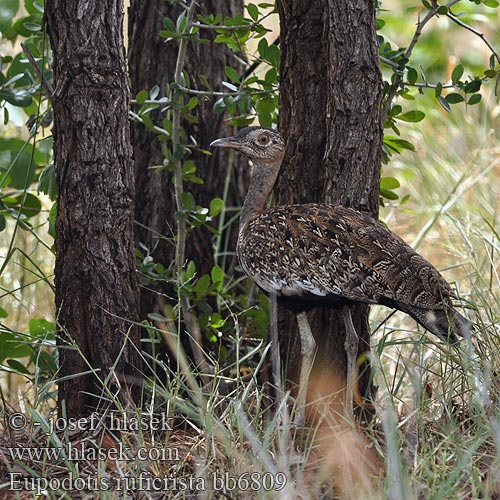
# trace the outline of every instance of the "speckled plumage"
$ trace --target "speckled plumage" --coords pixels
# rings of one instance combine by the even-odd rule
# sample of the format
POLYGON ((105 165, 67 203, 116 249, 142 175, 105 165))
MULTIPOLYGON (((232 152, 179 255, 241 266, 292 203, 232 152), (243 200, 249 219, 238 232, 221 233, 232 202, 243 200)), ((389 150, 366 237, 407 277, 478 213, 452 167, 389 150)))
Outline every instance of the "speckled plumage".
MULTIPOLYGON (((254 216, 241 228, 238 240, 237 252, 244 271, 266 292, 275 293, 297 309, 296 302, 307 304, 350 301, 384 305, 402 310, 409 314, 429 330, 441 336, 447 336, 448 331, 435 325, 443 320, 442 315, 458 317, 458 313, 450 306, 454 294, 448 283, 430 263, 416 252, 398 236, 383 225, 361 212, 337 205, 315 204, 277 206, 254 216)), ((458 324, 457 333, 463 333, 458 324)))
POLYGON ((234 147, 254 160, 254 170, 248 196, 244 205, 237 248, 238 255, 244 271, 266 292, 277 294, 279 300, 297 311, 307 309, 311 306, 331 304, 335 306, 342 302, 359 302, 384 305, 404 311, 434 334, 454 341, 455 334, 463 336, 471 324, 452 307, 454 295, 448 283, 432 265, 395 234, 378 221, 359 211, 337 205, 313 204, 279 206, 269 209, 264 208, 265 200, 275 181, 283 154, 283 144, 278 132, 256 127, 250 127, 239 132, 236 137, 214 141, 214 145, 234 147), (267 138, 264 144, 258 144, 264 134, 267 138))

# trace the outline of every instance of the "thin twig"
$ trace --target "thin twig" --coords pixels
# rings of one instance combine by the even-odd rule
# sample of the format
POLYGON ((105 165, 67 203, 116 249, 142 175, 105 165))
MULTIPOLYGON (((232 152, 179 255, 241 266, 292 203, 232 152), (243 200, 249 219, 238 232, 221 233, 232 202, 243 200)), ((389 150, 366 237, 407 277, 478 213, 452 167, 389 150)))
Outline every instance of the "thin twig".
POLYGON ((275 13, 274 9, 273 9, 262 17, 260 20, 244 25, 229 26, 223 25, 217 25, 205 24, 197 22, 192 22, 192 26, 199 28, 218 30, 216 29, 225 30, 229 30, 231 31, 245 29, 250 29, 254 28, 262 23, 266 18, 275 13))
MULTIPOLYGON (((176 263, 179 276, 181 275, 181 270, 184 264, 185 254, 186 228, 184 217, 178 218, 178 241, 176 255, 176 263)), ((184 66, 188 40, 185 38, 180 38, 178 54, 174 76, 174 81, 180 88, 182 79, 182 73, 184 66)), ((183 208, 182 198, 183 190, 183 183, 181 165, 180 159, 174 162, 175 180, 174 186, 175 188, 175 197, 177 209, 180 212, 183 208)), ((181 116, 180 109, 174 108, 172 118, 172 152, 174 156, 180 144, 180 122, 181 116)), ((189 32, 191 28, 196 0, 192 0, 187 11, 185 32, 189 32)))
POLYGON ((129 103, 136 105, 162 105, 162 104, 166 106, 165 110, 166 109, 171 105, 171 101, 167 98, 163 97, 159 99, 148 99, 144 101, 139 102, 135 99, 131 99, 129 103))
MULTIPOLYGON (((162 128, 155 125, 154 124, 153 129, 154 131, 159 134, 164 135, 170 138, 171 134, 169 132, 162 128)), ((144 122, 139 115, 131 111, 129 111, 129 117, 133 119, 135 121, 140 123, 144 123, 144 122)))
POLYGON ((35 59, 33 55, 27 46, 23 43, 20 44, 22 48, 33 68, 39 79, 48 97, 52 98, 53 94, 53 90, 51 85, 46 79, 37 64, 35 59))
POLYGON ((478 31, 472 27, 462 21, 452 14, 453 13, 447 12, 447 17, 460 26, 471 32, 480 38, 488 47, 494 55, 498 62, 500 63, 500 56, 493 46, 489 41, 484 35, 484 34, 478 31))
MULTIPOLYGON (((222 91, 203 91, 194 89, 190 89, 183 86, 179 84, 179 90, 180 90, 189 94, 196 95, 220 97, 232 96, 236 96, 244 94, 249 94, 248 91, 221 92, 222 91)), ((272 93, 272 91, 264 90, 251 90, 252 95, 263 95, 272 93)))
MULTIPOLYGON (((404 54, 405 58, 409 60, 414 48, 418 41, 426 24, 436 15, 438 10, 441 6, 437 2, 433 2, 433 7, 429 10, 424 18, 418 21, 415 32, 409 45, 404 54)), ((397 74, 394 82, 387 96, 382 113, 382 121, 385 121, 389 113, 391 104, 398 90, 403 83, 403 74, 401 73, 397 74)), ((451 0, 445 5, 448 9, 450 8, 461 0, 451 0)))
MULTIPOLYGON (((425 88, 434 89, 438 87, 438 85, 425 82, 424 83, 416 82, 415 83, 403 82, 404 86, 420 88, 425 88)), ((452 83, 448 84, 442 84, 439 86, 443 89, 454 89, 458 90, 461 88, 456 85, 452 83)), ((480 80, 484 82, 485 81, 489 79, 487 78, 481 78, 480 80)))

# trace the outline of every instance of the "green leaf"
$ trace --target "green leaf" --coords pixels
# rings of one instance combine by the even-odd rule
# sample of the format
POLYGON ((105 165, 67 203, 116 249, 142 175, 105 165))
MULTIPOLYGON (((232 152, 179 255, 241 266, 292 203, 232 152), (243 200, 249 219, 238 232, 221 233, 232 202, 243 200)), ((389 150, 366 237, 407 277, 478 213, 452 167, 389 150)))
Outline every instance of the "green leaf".
POLYGON ((450 104, 456 104, 464 101, 465 100, 463 96, 461 94, 457 93, 451 93, 445 96, 446 101, 450 104))
POLYGON ((216 329, 218 329, 225 325, 225 319, 223 319, 220 313, 216 312, 215 312, 211 315, 210 320, 211 328, 216 329))
POLYGON ((403 149, 406 149, 414 152, 416 150, 414 145, 408 141, 395 136, 389 135, 384 135, 384 144, 393 149, 400 153, 403 149))
POLYGON ((160 87, 158 85, 154 85, 151 89, 149 93, 149 98, 152 100, 156 99, 158 96, 160 91, 160 87))
POLYGON ((266 55, 266 60, 271 63, 274 67, 279 68, 280 62, 280 51, 279 47, 273 44, 269 46, 266 55))
POLYGON ((56 180, 55 172, 55 168, 53 162, 44 168, 39 177, 38 184, 38 193, 42 192, 48 195, 53 202, 57 197, 58 190, 56 180))
POLYGON ((212 268, 211 273, 211 277, 212 281, 216 286, 217 291, 221 291, 224 279, 224 272, 220 266, 216 265, 212 268))
POLYGON ((207 79, 205 75, 200 74, 199 77, 200 82, 202 85, 204 87, 210 91, 212 91, 212 88, 207 79))
POLYGON ((16 15, 19 9, 19 0, 2 0, 0 3, 0 31, 4 32, 10 27, 12 22, 12 18, 16 15))
POLYGON ((438 98, 441 96, 442 90, 442 85, 439 81, 436 85, 435 92, 435 97, 438 98))
POLYGON ((48 335, 55 339, 54 335, 57 329, 57 327, 55 323, 42 318, 32 318, 29 322, 29 331, 31 335, 39 337, 44 337, 48 335))
POLYGON ((190 260, 186 268, 186 270, 183 274, 183 281, 185 282, 189 281, 195 276, 196 272, 196 266, 193 260, 190 260))
POLYGON ((25 16, 17 19, 13 26, 15 32, 23 37, 30 37, 33 33, 33 31, 39 31, 41 26, 39 22, 40 18, 39 14, 35 16, 25 16), (31 25, 36 25, 38 29, 32 30, 34 29, 29 29, 31 25))
POLYGON ((261 58, 265 59, 266 57, 267 51, 269 46, 266 38, 263 38, 259 41, 258 46, 258 51, 260 55, 261 58))
POLYGON ((193 288, 193 290, 197 297, 199 299, 206 295, 207 292, 211 284, 211 280, 209 275, 205 274, 199 278, 193 288))
POLYGON ((407 75, 409 84, 413 85, 417 80, 418 78, 418 73, 414 68, 410 67, 408 70, 408 74, 407 75))
POLYGON ((462 64, 458 64, 453 70, 451 75, 451 79, 453 83, 455 83, 459 82, 464 73, 464 68, 462 64))
POLYGON ((484 5, 491 8, 496 8, 500 5, 498 1, 496 0, 484 0, 484 5))
POLYGON ((24 375, 30 375, 30 373, 24 365, 20 362, 14 359, 8 359, 7 361, 7 365, 13 370, 18 373, 24 375))
POLYGON ((170 31, 176 32, 176 26, 173 20, 169 18, 165 17, 163 19, 163 24, 166 29, 170 31))
POLYGON ((451 108, 449 103, 447 101, 443 96, 439 96, 438 99, 438 101, 441 105, 447 112, 451 112, 451 108))
POLYGON ((199 99, 196 97, 191 97, 189 100, 188 104, 187 106, 190 111, 197 107, 199 103, 199 99))
POLYGON ((37 358, 38 368, 41 372, 51 374, 51 376, 55 375, 58 371, 58 367, 54 359, 54 355, 48 352, 42 350, 37 353, 37 358))
POLYGON ((2 362, 7 358, 21 358, 26 357, 31 355, 33 351, 31 347, 18 335, 14 333, 13 332, 0 332, 0 362, 2 362))
POLYGON ((28 218, 34 217, 40 212, 41 208, 41 203, 38 197, 30 193, 24 193, 19 195, 14 198, 13 208, 19 211, 28 218))
POLYGON ((33 14, 43 14, 44 12, 44 6, 42 2, 39 2, 35 0, 24 0, 24 5, 28 13, 33 14))
POLYGON ((20 139, 8 139, 0 137, 0 180, 7 173, 10 177, 9 186, 18 189, 24 189, 32 184, 35 174, 36 162, 31 158, 32 145, 20 139))
POLYGON ((0 307, 0 318, 4 319, 4 318, 8 317, 8 315, 7 311, 0 307))
POLYGON ((209 209, 209 213, 211 217, 215 217, 218 216, 224 207, 224 201, 220 198, 215 198, 211 200, 209 209))
POLYGON ((238 73, 235 68, 234 68, 230 66, 226 66, 224 70, 225 73, 229 80, 234 83, 238 83, 239 81, 239 77, 238 73))
POLYGON ((260 113, 258 117, 259 119, 259 123, 261 126, 268 127, 272 127, 272 114, 260 113))
POLYGON ((266 82, 272 85, 278 82, 278 73, 277 68, 273 67, 267 71, 264 78, 266 82))
POLYGON ((195 200, 193 195, 189 192, 183 192, 181 196, 183 208, 186 210, 194 210, 196 206, 195 200))
POLYGON ((276 108, 276 103, 274 98, 270 97, 265 97, 257 101, 256 108, 256 109, 259 114, 271 114, 276 108))
POLYGON ((473 93, 479 91, 481 87, 481 80, 477 79, 469 82, 465 85, 464 90, 467 93, 473 93))
POLYGON ((400 183, 396 178, 392 177, 382 177, 380 183, 380 188, 383 189, 388 190, 392 190, 400 187, 400 183))
POLYGON ((386 190, 381 188, 380 191, 380 195, 385 198, 391 200, 396 200, 400 197, 397 194, 390 190, 386 190))
POLYGON ((254 4, 249 4, 246 6, 248 13, 253 21, 257 21, 259 16, 259 12, 258 7, 254 4))
POLYGON ((137 93, 136 98, 137 103, 143 105, 145 102, 148 98, 148 93, 146 90, 142 90, 137 93))
POLYGON ((29 92, 23 89, 4 89, 0 91, 0 99, 6 101, 14 106, 23 107, 29 106, 32 102, 32 98, 29 92))
POLYGON ((174 38, 178 38, 178 34, 176 31, 160 30, 159 34, 161 38, 166 38, 168 42, 169 40, 174 38))
POLYGON ((469 105, 473 105, 478 104, 481 100, 482 97, 481 94, 475 94, 471 96, 467 103, 469 105))
POLYGON ((33 32, 41 31, 41 25, 36 23, 30 22, 26 22, 22 24, 24 25, 24 26, 28 31, 33 32))
POLYGON ((398 115, 402 112, 402 106, 397 104, 393 106, 392 107, 389 113, 389 116, 394 117, 398 115))
POLYGON ((213 109, 214 114, 219 115, 217 114, 221 114, 226 110, 226 106, 223 98, 219 98, 214 104, 213 109))
POLYGON ((408 122, 418 122, 422 121, 425 117, 425 113, 419 110, 414 110, 398 115, 397 119, 402 120, 408 122))

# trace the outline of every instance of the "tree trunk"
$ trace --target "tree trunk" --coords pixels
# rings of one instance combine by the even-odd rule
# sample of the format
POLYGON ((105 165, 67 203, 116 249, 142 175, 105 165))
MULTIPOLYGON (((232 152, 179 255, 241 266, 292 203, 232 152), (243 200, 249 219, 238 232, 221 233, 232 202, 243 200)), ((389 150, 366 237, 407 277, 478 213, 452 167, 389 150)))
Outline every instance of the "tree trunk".
MULTIPOLYGON (((75 2, 68 0, 47 0, 46 17, 53 54, 54 84, 55 91, 52 99, 54 114, 55 161, 59 193, 56 226, 56 266, 55 271, 56 303, 61 334, 59 349, 61 377, 76 377, 62 380, 59 385, 59 411, 64 407, 68 417, 78 417, 91 411, 99 403, 102 392, 102 383, 113 369, 118 378, 122 396, 126 395, 125 385, 137 383, 129 378, 136 373, 140 359, 132 343, 139 345, 139 330, 130 322, 138 319, 137 284, 133 237, 134 181, 128 117, 129 97, 122 32, 123 4, 121 0, 75 2), (94 375, 76 376, 89 370, 90 366, 99 371, 94 375), (67 348, 73 343, 78 349, 67 348)), ((107 386, 114 392, 119 387, 112 376, 107 386)))
MULTIPOLYGON (((278 0, 281 28, 280 129, 288 144, 276 191, 278 204, 316 202, 338 203, 366 211, 375 218, 378 214, 380 169, 383 134, 381 122, 382 81, 375 27, 375 3, 371 0, 314 0, 307 2, 296 0, 278 0)), ((345 327, 339 310, 317 309, 309 313, 310 324, 316 338, 318 350, 310 381, 332 381, 309 386, 314 397, 322 397, 344 387, 346 374, 345 327)), ((296 382, 300 361, 299 338, 295 320, 285 311, 280 311, 279 317, 282 354, 288 361, 288 377, 296 382)), ((350 308, 353 322, 360 339, 360 353, 369 351, 368 308, 365 304, 350 308)), ((369 374, 366 369, 358 381, 361 395, 368 394, 369 374)))
MULTIPOLYGON (((136 169, 137 196, 136 217, 138 224, 136 235, 137 240, 151 250, 154 260, 168 266, 174 258, 174 245, 166 239, 175 235, 175 206, 172 174, 166 170, 156 172, 150 167, 163 164, 161 145, 153 133, 141 124, 133 124, 132 136, 136 169)), ((161 98, 166 85, 173 81, 178 49, 178 44, 174 41, 165 42, 158 34, 163 27, 163 17, 169 17, 175 21, 183 10, 182 6, 159 0, 132 0, 129 18, 129 67, 133 93, 159 85, 161 98)), ((239 67, 234 55, 224 44, 205 44, 190 42, 187 49, 185 68, 189 76, 191 88, 205 90, 200 81, 200 74, 205 76, 215 90, 224 90, 220 83, 227 78, 224 72, 225 66, 239 67)), ((222 194, 231 152, 221 151, 211 157, 194 151, 190 157, 196 164, 198 174, 204 181, 203 185, 186 184, 186 190, 193 194, 197 204, 208 207, 211 199, 222 194)), ((199 120, 199 124, 183 123, 187 137, 193 136, 202 148, 207 149, 212 139, 232 134, 232 129, 222 115, 215 115, 212 111, 214 100, 200 98, 200 103, 193 113, 199 120)), ((213 235, 204 228, 199 228, 188 235, 186 258, 196 262, 198 276, 209 273, 214 264, 213 235)), ((228 205, 238 206, 245 191, 237 187, 245 184, 247 177, 244 158, 236 157, 232 168, 235 173, 227 201, 228 205)), ((243 10, 243 0, 230 0, 223 2, 210 0, 202 3, 197 12, 203 15, 211 13, 232 16, 243 10)), ((164 298, 152 284, 141 290, 141 317, 145 318, 149 312, 162 312, 164 298)), ((212 39, 216 36, 213 30, 200 30, 200 37, 212 39)), ((234 224, 228 250, 234 249, 237 224, 234 224)), ((158 113, 151 117, 160 124, 164 116, 158 113)))

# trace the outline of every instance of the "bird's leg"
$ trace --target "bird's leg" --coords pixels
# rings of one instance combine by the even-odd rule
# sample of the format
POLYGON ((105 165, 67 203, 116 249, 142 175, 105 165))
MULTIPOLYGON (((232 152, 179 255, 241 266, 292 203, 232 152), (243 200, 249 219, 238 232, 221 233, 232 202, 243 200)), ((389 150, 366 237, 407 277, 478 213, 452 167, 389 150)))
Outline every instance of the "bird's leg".
POLYGON ((300 374, 298 395, 294 423, 298 426, 303 426, 305 419, 305 410, 309 376, 312 368, 316 346, 316 344, 309 323, 306 312, 303 311, 297 315, 297 319, 300 335, 302 362, 300 374))
POLYGON ((342 311, 346 332, 346 337, 344 345, 347 357, 347 374, 344 415, 352 420, 353 418, 353 403, 354 385, 356 373, 356 367, 358 352, 359 339, 355 329, 349 307, 345 306, 342 311))

